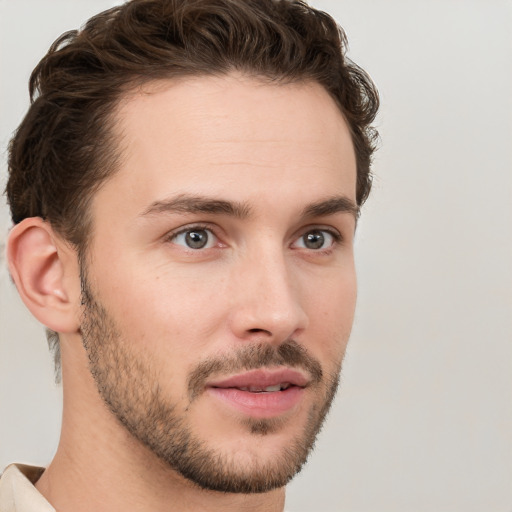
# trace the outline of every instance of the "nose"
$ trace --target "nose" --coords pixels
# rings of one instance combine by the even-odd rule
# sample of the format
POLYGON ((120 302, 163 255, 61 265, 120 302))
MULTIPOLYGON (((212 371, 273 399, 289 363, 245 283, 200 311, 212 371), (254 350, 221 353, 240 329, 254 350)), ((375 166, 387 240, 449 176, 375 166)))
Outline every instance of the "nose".
POLYGON ((288 339, 293 339, 308 326, 308 319, 300 293, 300 284, 294 274, 293 263, 288 261, 282 251, 262 251, 244 260, 234 269, 232 303, 229 321, 232 332, 238 339, 248 341, 266 341, 278 344, 288 339))

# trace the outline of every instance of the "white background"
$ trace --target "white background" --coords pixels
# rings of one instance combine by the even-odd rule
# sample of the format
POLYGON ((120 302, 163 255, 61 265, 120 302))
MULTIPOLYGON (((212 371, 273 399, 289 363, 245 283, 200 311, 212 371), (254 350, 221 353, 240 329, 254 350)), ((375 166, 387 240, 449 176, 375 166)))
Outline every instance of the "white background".
MULTIPOLYGON (((383 106, 378 122, 383 142, 376 161, 374 193, 364 211, 356 242, 360 291, 356 322, 344 369, 340 394, 308 466, 289 488, 287 508, 293 511, 408 512, 512 512, 512 2, 501 0, 316 0, 313 4, 332 13, 347 31, 351 45, 351 56, 371 73, 381 92, 383 106)), ((3 260, 0 271, 0 470, 11 461, 48 464, 57 445, 60 416, 60 389, 53 385, 52 367, 42 328, 25 312, 8 277, 3 260)), ((0 185, 6 186, 5 150, 9 138, 28 106, 27 84, 30 71, 54 39, 64 31, 79 26, 87 17, 116 3, 108 0, 0 0, 0 185)), ((3 199, 0 205, 0 239, 3 243, 10 224, 3 199)))

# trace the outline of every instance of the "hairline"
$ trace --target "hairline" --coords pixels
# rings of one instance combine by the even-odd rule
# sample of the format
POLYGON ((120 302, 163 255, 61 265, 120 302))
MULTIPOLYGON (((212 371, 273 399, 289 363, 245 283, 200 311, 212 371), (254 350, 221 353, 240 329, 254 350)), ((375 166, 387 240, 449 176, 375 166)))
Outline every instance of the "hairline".
MULTIPOLYGON (((81 215, 85 222, 85 228, 82 232, 81 240, 75 244, 77 251, 83 258, 87 259, 88 247, 94 232, 94 220, 92 216, 92 205, 96 193, 120 171, 127 147, 123 142, 125 135, 121 127, 123 103, 129 101, 140 94, 150 95, 161 90, 166 90, 176 84, 197 80, 203 78, 215 78, 222 79, 233 76, 243 79, 249 79, 270 86, 285 86, 294 85, 305 86, 315 84, 321 87, 333 101, 338 111, 342 116, 349 131, 356 161, 356 179, 358 174, 358 162, 357 153, 354 146, 354 136, 351 125, 347 118, 339 102, 323 83, 313 77, 305 75, 296 77, 291 75, 274 76, 249 70, 241 70, 234 68, 224 71, 207 72, 199 71, 189 71, 173 75, 170 71, 169 76, 151 77, 140 76, 127 80, 125 84, 119 88, 119 93, 110 103, 106 103, 107 112, 103 129, 106 135, 108 150, 104 157, 109 170, 103 178, 97 181, 87 190, 81 209, 81 215), (149 90, 143 90, 147 86, 149 90)), ((61 233, 68 242, 73 242, 61 233)), ((357 207, 362 206, 356 201, 357 207)))

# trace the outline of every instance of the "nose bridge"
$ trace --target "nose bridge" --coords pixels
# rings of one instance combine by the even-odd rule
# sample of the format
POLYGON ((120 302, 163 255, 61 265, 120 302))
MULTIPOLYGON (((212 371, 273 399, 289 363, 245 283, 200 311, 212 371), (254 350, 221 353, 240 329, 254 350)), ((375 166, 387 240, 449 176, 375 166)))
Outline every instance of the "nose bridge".
POLYGON ((307 326, 307 317, 301 300, 299 283, 294 280, 292 263, 285 253, 285 249, 281 244, 267 240, 265 244, 252 251, 240 260, 238 270, 238 282, 236 300, 233 310, 233 327, 238 337, 243 338, 264 334, 277 342, 281 342, 289 338, 307 326))

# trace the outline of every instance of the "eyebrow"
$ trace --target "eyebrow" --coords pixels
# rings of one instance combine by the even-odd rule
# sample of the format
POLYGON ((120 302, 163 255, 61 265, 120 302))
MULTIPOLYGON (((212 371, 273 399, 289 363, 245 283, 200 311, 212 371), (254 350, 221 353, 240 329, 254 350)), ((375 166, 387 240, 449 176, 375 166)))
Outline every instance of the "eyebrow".
POLYGON ((339 213, 349 213, 353 215, 357 221, 360 213, 360 207, 352 200, 345 196, 334 196, 334 197, 311 204, 305 207, 302 213, 302 217, 317 217, 333 215, 339 213))
POLYGON ((247 218, 250 214, 251 210, 247 204, 199 196, 182 194, 176 197, 152 203, 142 214, 142 216, 148 216, 163 213, 198 213, 221 214, 243 219, 247 218))
MULTIPOLYGON (((251 215, 251 209, 248 204, 244 203, 193 195, 181 194, 176 197, 164 200, 154 202, 148 208, 142 212, 141 216, 149 216, 164 213, 197 213, 220 214, 235 217, 243 220, 251 215)), ((306 206, 301 213, 302 218, 327 216, 339 213, 351 213, 357 220, 360 210, 357 204, 346 196, 335 196, 328 199, 316 202, 306 206)))

